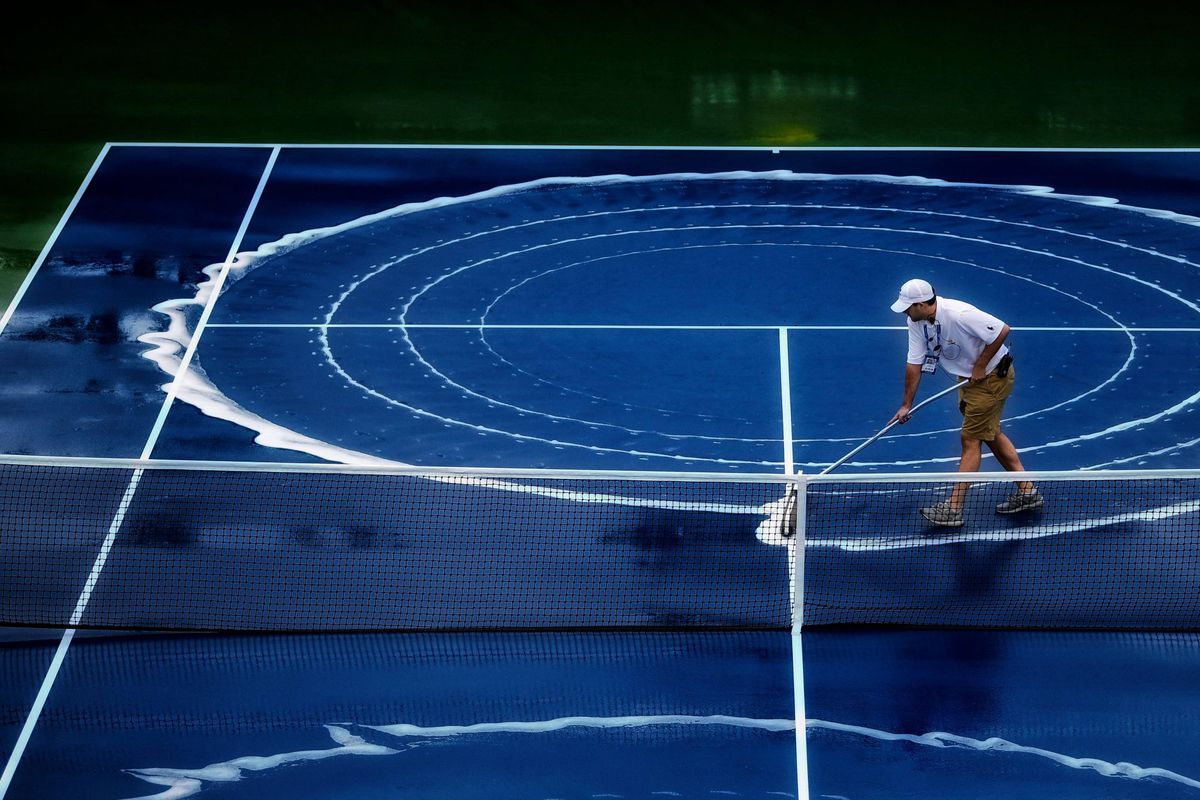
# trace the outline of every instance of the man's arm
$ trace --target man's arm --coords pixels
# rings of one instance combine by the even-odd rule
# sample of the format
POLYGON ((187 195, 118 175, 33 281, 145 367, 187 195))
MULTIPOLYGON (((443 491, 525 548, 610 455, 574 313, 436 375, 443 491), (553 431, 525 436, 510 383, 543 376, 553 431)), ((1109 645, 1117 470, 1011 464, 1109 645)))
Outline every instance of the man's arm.
POLYGON ((889 426, 892 422, 906 423, 908 419, 922 375, 921 364, 908 363, 905 368, 904 393, 901 406, 894 416, 888 422, 889 426))
POLYGON ((984 348, 974 365, 970 381, 979 381, 986 377, 988 364, 1004 343, 1010 333, 1010 329, 1008 325, 1004 325, 995 340, 984 348))

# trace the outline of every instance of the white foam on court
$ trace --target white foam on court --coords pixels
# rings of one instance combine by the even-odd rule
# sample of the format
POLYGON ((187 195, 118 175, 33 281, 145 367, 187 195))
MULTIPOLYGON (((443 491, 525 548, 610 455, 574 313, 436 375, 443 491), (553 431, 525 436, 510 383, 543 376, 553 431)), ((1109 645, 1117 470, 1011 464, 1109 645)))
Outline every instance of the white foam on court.
MULTIPOLYGON (((182 383, 177 389, 177 398, 195 407, 207 416, 231 422, 256 433, 254 441, 263 446, 306 453, 331 462, 363 466, 409 466, 402 462, 386 459, 345 448, 307 436, 278 424, 244 408, 226 395, 212 382, 199 364, 194 363, 179 377, 182 358, 191 340, 191 333, 187 325, 187 314, 195 307, 203 308, 209 299, 217 276, 224 265, 216 264, 204 269, 210 279, 200 284, 194 298, 168 301, 153 307, 170 319, 167 331, 142 335, 139 340, 154 346, 142 355, 156 363, 161 370, 182 383)), ((758 514, 758 506, 741 506, 731 502, 719 503, 658 500, 525 484, 506 480, 438 475, 430 475, 428 480, 474 487, 500 489, 574 503, 613 505, 672 511, 687 511, 732 514, 758 514)), ((240 255, 233 263, 226 281, 232 282, 235 269, 243 273, 249 263, 240 255)))
POLYGON ((654 726, 719 726, 749 728, 771 731, 790 731, 795 729, 795 721, 790 719, 759 719, 721 715, 670 715, 642 716, 612 717, 573 716, 539 721, 511 721, 465 725, 425 726, 398 724, 365 727, 396 737, 444 737, 488 733, 515 733, 532 734, 553 732, 571 728, 615 729, 654 726))
POLYGON ((1112 460, 1084 467, 1085 470, 1097 470, 1138 461, 1144 458, 1171 454, 1200 444, 1200 437, 1183 442, 1176 443, 1167 447, 1130 457, 1112 460))
MULTIPOLYGON (((195 407, 207 416, 231 422, 256 433, 255 442, 264 446, 306 453, 335 463, 388 466, 402 463, 352 450, 313 438, 278 424, 244 408, 229 397, 212 382, 200 365, 193 363, 186 372, 181 370, 183 356, 192 340, 187 316, 207 304, 224 264, 213 264, 203 270, 208 279, 199 284, 194 297, 168 300, 152 307, 169 319, 166 331, 143 334, 138 340, 153 346, 141 355, 152 361, 177 384, 177 398, 195 407)), ((239 254, 232 264, 226 281, 229 285, 251 268, 253 261, 247 254, 239 254)), ((406 410, 446 422, 445 418, 406 404, 397 403, 406 410)), ((521 438, 518 434, 473 425, 479 432, 492 432, 521 438)), ((160 388, 167 392, 173 384, 167 384, 160 388)), ((552 440, 538 440, 558 444, 552 440)))
MULTIPOLYGON (((794 520, 796 504, 789 492, 783 496, 762 506, 758 511, 767 517, 756 527, 756 539, 766 545, 789 547, 789 570, 794 569, 794 560, 791 556, 791 549, 795 542, 794 528, 795 524, 794 520)), ((794 576, 789 573, 789 583, 794 584, 794 576)))
MULTIPOLYGON (((1200 514, 1200 499, 1143 510, 1127 512, 1104 517, 1078 520, 1041 522, 1027 526, 978 530, 952 529, 955 533, 931 533, 914 536, 839 538, 806 538, 807 547, 832 548, 855 552, 877 552, 966 543, 989 543, 1027 541, 1070 534, 1126 523, 1158 522, 1189 514, 1200 514)), ((780 545, 787 543, 779 540, 777 529, 770 528, 771 518, 760 524, 758 538, 765 543, 780 545)))
MULTIPOLYGON (((231 422, 256 433, 255 442, 265 446, 301 452, 338 463, 372 465, 395 465, 401 463, 345 448, 307 436, 278 424, 248 410, 226 395, 208 377, 201 365, 193 362, 187 370, 181 370, 183 358, 193 337, 188 322, 188 315, 206 306, 226 264, 213 264, 203 270, 208 279, 198 285, 194 297, 173 299, 155 305, 153 309, 169 318, 166 331, 143 334, 138 340, 153 346, 141 355, 152 361, 164 372, 173 377, 173 382, 162 386, 163 390, 176 389, 176 398, 196 407, 207 416, 231 422)), ((481 433, 490 433, 562 447, 582 447, 576 443, 530 436, 451 419, 389 397, 359 383, 339 366, 335 365, 344 380, 371 395, 411 413, 430 418, 440 423, 462 425, 481 433)), ((699 461, 729 465, 775 466, 774 462, 695 457, 592 446, 583 446, 592 451, 661 458, 687 462, 699 461)), ((239 254, 230 264, 225 282, 228 286, 244 275, 256 263, 251 254, 239 254)), ((323 338, 323 347, 328 350, 328 340, 323 338)))
MULTIPOLYGON (((228 276, 229 285, 271 257, 324 238, 390 218, 552 186, 578 186, 689 180, 859 181, 923 187, 978 188, 1043 197, 1055 200, 1117 209, 1193 226, 1200 226, 1200 218, 1167 211, 1125 205, 1112 198, 1058 194, 1051 187, 953 182, 915 176, 839 175, 782 171, 758 172, 739 171, 724 173, 676 173, 648 176, 614 175, 584 178, 556 177, 499 187, 460 197, 444 197, 400 206, 338 225, 291 234, 249 253, 239 254, 228 276)), ((289 449, 344 463, 368 463, 374 457, 320 442, 249 413, 202 376, 198 381, 189 380, 179 388, 179 399, 197 406, 205 413, 255 430, 259 444, 289 449)), ((179 360, 170 356, 172 350, 184 351, 189 338, 185 309, 194 304, 202 306, 214 275, 207 270, 211 279, 197 288, 197 297, 172 300, 155 308, 169 317, 168 331, 142 338, 155 346, 147 355, 169 374, 179 360)), ((557 447, 581 447, 599 452, 617 452, 647 458, 656 457, 740 466, 746 464, 773 466, 771 462, 740 461, 733 459, 706 459, 665 454, 598 448, 577 443, 529 437, 454 420, 403 404, 405 409, 419 416, 427 416, 448 424, 463 424, 482 433, 493 432, 514 438, 541 441, 557 447)), ((1090 236, 1093 240, 1143 252, 1191 266, 1199 266, 1178 256, 1090 236)), ((435 245, 378 268, 348 286, 339 302, 378 271, 402 260, 444 245, 435 245)), ((1088 435, 1093 438, 1157 420, 1171 411, 1088 435)), ((570 218, 565 216, 526 222, 511 228, 553 223, 570 218)), ((1102 267, 1097 267, 1169 294, 1160 286, 1102 267)), ((1021 224, 998 219, 957 215, 996 224, 1021 224)), ((920 210, 883 208, 894 213, 943 213, 920 210)), ((457 242, 493 233, 486 231, 461 237, 457 242)), ((1059 235, 1070 233, 1054 228, 1041 228, 1059 235)), ((1073 439, 1044 445, 1053 447, 1078 440, 1073 439)), ((939 462, 946 459, 929 459, 911 464, 939 462)), ((654 209, 631 209, 628 213, 646 212, 654 209)), ((1182 303, 1194 305, 1176 296, 1182 303)))
MULTIPOLYGON (((338 748, 293 752, 270 756, 245 756, 199 768, 154 768, 132 769, 126 772, 149 783, 168 787, 162 792, 132 800, 179 800, 194 796, 208 786, 240 781, 245 772, 256 772, 348 755, 395 755, 423 742, 486 734, 547 734, 577 728, 608 730, 660 726, 699 727, 711 726, 753 729, 771 732, 796 731, 795 719, 761 719, 721 715, 642 715, 613 717, 576 716, 537 721, 507 721, 458 725, 426 726, 403 723, 361 727, 407 741, 397 749, 368 744, 363 738, 351 733, 346 725, 325 725, 338 748)), ((897 733, 869 727, 809 718, 805 723, 806 731, 821 730, 869 738, 885 742, 903 742, 941 749, 958 748, 990 754, 1032 755, 1071 769, 1089 771, 1105 777, 1138 780, 1157 779, 1200 790, 1200 781, 1168 769, 1066 754, 997 737, 981 739, 940 731, 919 734, 897 733)), ((654 792, 667 797, 673 793, 654 792)))
POLYGON ((370 756, 393 755, 402 751, 368 743, 342 726, 326 724, 327 731, 338 746, 331 749, 290 752, 269 756, 245 756, 193 769, 154 768, 128 769, 127 773, 149 783, 168 787, 157 794, 140 796, 131 800, 180 800, 196 795, 208 785, 227 784, 241 780, 245 772, 261 772, 286 766, 344 756, 370 756))
POLYGON ((808 720, 808 729, 821 729, 867 737, 888 742, 905 742, 938 748, 964 748, 989 753, 1010 753, 1037 756, 1072 769, 1093 771, 1105 777, 1139 780, 1154 778, 1172 781, 1191 788, 1200 789, 1200 781, 1167 769, 1152 767, 1143 767, 1127 762, 1112 762, 1095 758, 1071 756, 1042 748, 1017 744, 1005 739, 997 737, 978 739, 945 732, 932 732, 919 735, 894 733, 866 727, 818 720, 808 720))
MULTIPOLYGON (((181 369, 183 357, 191 343, 192 333, 188 324, 188 315, 206 307, 224 264, 213 264, 203 270, 208 279, 199 284, 194 297, 168 300, 152 308, 168 318, 168 326, 165 331, 143 334, 138 340, 153 347, 140 355, 155 363, 163 372, 172 377, 172 382, 159 388, 168 393, 174 383, 177 392, 176 399, 187 403, 208 416, 230 422, 256 433, 254 441, 260 445, 305 453, 336 463, 388 466, 398 463, 344 448, 306 436, 276 423, 250 411, 231 399, 210 380, 200 364, 193 362, 186 371, 181 369)), ((249 268, 247 260, 240 255, 233 261, 226 281, 232 283, 235 272, 240 273, 249 268)))

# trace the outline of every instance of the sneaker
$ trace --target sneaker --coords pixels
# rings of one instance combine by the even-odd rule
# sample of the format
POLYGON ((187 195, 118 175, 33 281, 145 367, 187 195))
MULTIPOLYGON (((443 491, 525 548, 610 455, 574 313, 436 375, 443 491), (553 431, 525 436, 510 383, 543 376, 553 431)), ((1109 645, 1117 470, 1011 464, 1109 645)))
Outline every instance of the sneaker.
POLYGON ((954 508, 946 501, 932 506, 919 509, 921 515, 934 526, 943 527, 961 527, 964 521, 962 511, 954 508))
POLYGON ((1044 498, 1036 489, 1031 493, 1013 492, 1006 501, 996 506, 996 513, 1004 515, 1036 510, 1042 508, 1044 504, 1044 498))

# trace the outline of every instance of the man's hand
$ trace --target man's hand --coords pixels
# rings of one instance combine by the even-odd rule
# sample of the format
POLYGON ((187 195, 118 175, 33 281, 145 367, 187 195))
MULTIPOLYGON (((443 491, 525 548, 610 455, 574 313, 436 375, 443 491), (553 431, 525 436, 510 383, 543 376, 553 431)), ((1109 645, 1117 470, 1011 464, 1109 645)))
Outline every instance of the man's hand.
POLYGON ((903 424, 910 420, 911 408, 909 405, 902 405, 893 417, 889 420, 888 425, 892 424, 894 421, 903 424))
POLYGON ((986 368, 988 364, 999 350, 1009 335, 1010 329, 1008 325, 1004 325, 999 334, 991 343, 986 346, 980 354, 976 362, 973 366, 972 373, 969 379, 972 382, 977 382, 983 380, 986 376, 986 368))

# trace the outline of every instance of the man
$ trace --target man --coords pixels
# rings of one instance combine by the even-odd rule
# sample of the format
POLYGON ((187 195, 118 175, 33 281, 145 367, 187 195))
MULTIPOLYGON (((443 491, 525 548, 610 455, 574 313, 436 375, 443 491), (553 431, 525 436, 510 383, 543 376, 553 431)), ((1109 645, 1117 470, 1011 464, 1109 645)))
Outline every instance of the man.
MULTIPOLYGON (((891 310, 907 315, 909 343, 902 404, 890 421, 907 422, 922 374, 934 374, 939 364, 962 383, 959 394, 963 425, 961 433, 962 452, 958 472, 978 472, 981 463, 982 443, 986 443, 1000 464, 1010 472, 1023 472, 1024 468, 1014 445, 1000 429, 1000 418, 1005 402, 1012 390, 1015 377, 1011 355, 1005 343, 1011 329, 1002 321, 962 301, 938 297, 930 283, 915 278, 904 283, 891 310)), ((945 527, 963 526, 963 505, 970 484, 958 482, 947 500, 919 511, 933 525, 945 527)), ((998 514, 1013 514, 1042 508, 1044 500, 1032 482, 1020 480, 1014 493, 995 508, 998 514)))

